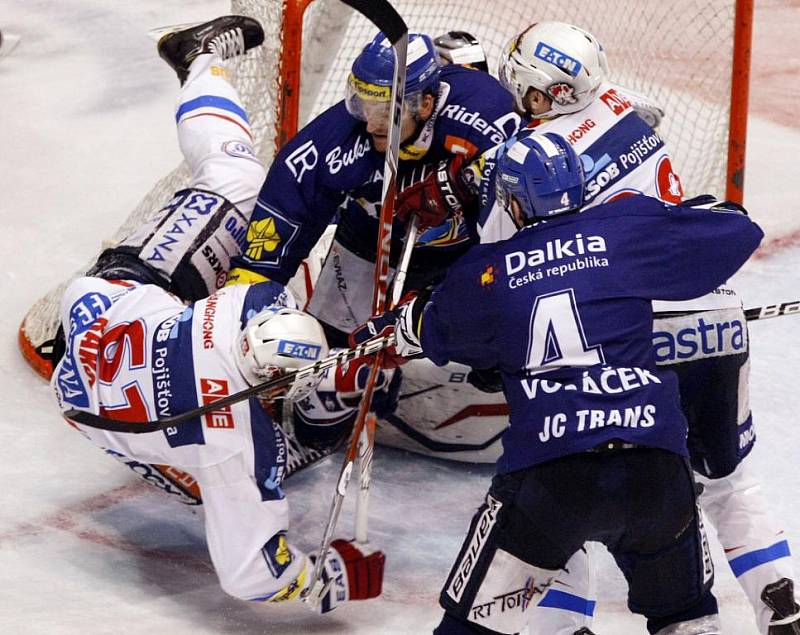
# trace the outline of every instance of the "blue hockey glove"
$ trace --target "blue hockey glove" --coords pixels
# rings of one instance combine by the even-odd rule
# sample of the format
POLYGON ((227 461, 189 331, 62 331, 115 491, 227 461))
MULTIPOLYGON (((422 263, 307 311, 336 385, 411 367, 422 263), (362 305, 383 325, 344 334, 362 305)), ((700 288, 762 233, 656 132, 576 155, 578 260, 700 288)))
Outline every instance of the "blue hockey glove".
POLYGON ((398 305, 395 309, 386 311, 382 314, 371 317, 366 323, 356 328, 350 335, 349 343, 352 347, 376 337, 387 337, 394 333, 396 337, 396 345, 385 350, 384 365, 390 369, 406 362, 411 357, 417 356, 423 352, 420 343, 413 321, 413 306, 417 300, 415 299, 407 303, 398 305))

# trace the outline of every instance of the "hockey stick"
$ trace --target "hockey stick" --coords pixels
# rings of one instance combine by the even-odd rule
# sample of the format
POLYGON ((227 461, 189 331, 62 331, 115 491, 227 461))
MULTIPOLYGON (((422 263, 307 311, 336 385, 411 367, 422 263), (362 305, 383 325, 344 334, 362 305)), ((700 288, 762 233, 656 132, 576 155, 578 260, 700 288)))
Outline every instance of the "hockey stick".
POLYGON ((357 358, 375 354, 394 344, 394 336, 373 338, 352 349, 345 350, 303 367, 215 401, 179 414, 151 421, 124 421, 93 414, 82 410, 72 409, 64 412, 63 416, 72 422, 94 428, 116 432, 140 434, 163 430, 189 421, 209 412, 215 411, 266 392, 272 392, 274 397, 280 390, 288 387, 296 381, 318 374, 328 369, 345 363, 357 358))
MULTIPOLYGON (((85 411, 73 409, 64 412, 63 416, 76 423, 90 427, 116 432, 140 434, 162 430, 182 423, 265 392, 276 391, 290 386, 294 381, 318 374, 331 367, 343 364, 356 358, 373 354, 391 346, 394 342, 394 337, 390 336, 386 338, 376 338, 363 343, 353 349, 341 351, 315 363, 233 394, 219 400, 179 414, 151 421, 123 421, 93 414, 85 411)), ((786 315, 800 315, 800 300, 795 301, 750 308, 744 311, 747 321, 761 320, 786 315)), ((396 304, 398 295, 404 278, 404 267, 402 261, 393 286, 392 306, 396 304)), ((666 318, 689 314, 684 312, 669 313, 665 312, 658 315, 666 318)), ((415 226, 409 230, 408 242, 413 245, 415 226)))
MULTIPOLYGON (((370 412, 366 415, 369 419, 362 428, 361 437, 359 441, 359 489, 355 513, 355 540, 362 545, 366 545, 368 541, 368 515, 369 493, 374 445, 374 436, 377 419, 374 413, 370 412)), ((406 234, 400 261, 392 285, 390 308, 394 308, 399 301, 404 286, 413 247, 416 241, 417 231, 417 220, 413 217, 406 234)), ((376 368, 381 363, 383 354, 376 359, 376 368)), ((383 312, 379 309, 375 314, 383 312)))
MULTIPOLYGON (((753 321, 789 315, 800 314, 800 300, 795 301, 786 302, 755 307, 743 310, 747 321, 753 321)), ((703 310, 695 310, 693 311, 685 311, 659 312, 654 314, 655 319, 679 317, 695 314, 703 310)))
MULTIPOLYGON (((388 130, 388 145, 385 157, 381 210, 379 220, 373 300, 373 315, 385 311, 389 266, 392 224, 395 204, 397 170, 400 140, 400 127, 405 89, 406 67, 408 43, 408 29, 402 18, 387 0, 342 0, 347 4, 360 12, 377 26, 384 34, 394 49, 395 60, 391 92, 392 106, 388 130)), ((321 577, 330 544, 359 449, 363 461, 370 465, 375 424, 375 417, 369 413, 375 385, 382 363, 382 355, 379 351, 373 362, 340 473, 312 576, 304 594, 305 599, 313 605, 317 604, 325 592, 321 577)))
POLYGON ((772 318, 784 315, 800 314, 800 300, 787 302, 751 308, 744 311, 746 319, 750 321, 772 318))

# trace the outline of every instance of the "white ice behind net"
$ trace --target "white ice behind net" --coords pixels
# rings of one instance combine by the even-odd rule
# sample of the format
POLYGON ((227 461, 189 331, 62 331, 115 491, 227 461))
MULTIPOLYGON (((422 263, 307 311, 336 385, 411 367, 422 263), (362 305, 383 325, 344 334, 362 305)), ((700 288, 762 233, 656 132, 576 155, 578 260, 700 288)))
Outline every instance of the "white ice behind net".
MULTIPOLYGON (((611 79, 650 97, 667 112, 659 131, 668 143, 688 196, 709 192, 719 196, 724 195, 733 32, 734 0, 568 0, 536 6, 516 0, 393 0, 411 30, 435 36, 450 30, 467 30, 477 37, 486 49, 491 72, 495 71, 504 42, 530 23, 543 20, 560 20, 576 24, 594 33, 605 47, 611 70, 611 79)), ((303 33, 300 125, 341 99, 347 73, 352 60, 375 33, 373 25, 337 0, 316 0, 305 14, 303 33)), ((269 166, 275 153, 274 145, 283 4, 281 0, 231 0, 231 12, 253 16, 265 26, 265 43, 232 65, 235 82, 251 120, 259 155, 269 166)), ((117 242, 156 210, 188 181, 188 170, 182 164, 153 187, 109 242, 117 242)), ((57 305, 67 281, 35 303, 23 322, 23 332, 34 348, 53 335, 57 326, 57 305)))

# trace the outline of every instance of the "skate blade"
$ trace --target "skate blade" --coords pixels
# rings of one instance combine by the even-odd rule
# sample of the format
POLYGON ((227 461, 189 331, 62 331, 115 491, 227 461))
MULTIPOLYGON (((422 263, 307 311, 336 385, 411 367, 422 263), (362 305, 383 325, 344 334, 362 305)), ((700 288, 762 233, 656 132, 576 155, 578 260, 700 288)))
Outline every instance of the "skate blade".
POLYGON ((157 43, 161 40, 162 37, 168 34, 184 30, 203 24, 202 20, 197 22, 171 25, 167 26, 159 27, 149 30, 147 33, 148 38, 157 43))

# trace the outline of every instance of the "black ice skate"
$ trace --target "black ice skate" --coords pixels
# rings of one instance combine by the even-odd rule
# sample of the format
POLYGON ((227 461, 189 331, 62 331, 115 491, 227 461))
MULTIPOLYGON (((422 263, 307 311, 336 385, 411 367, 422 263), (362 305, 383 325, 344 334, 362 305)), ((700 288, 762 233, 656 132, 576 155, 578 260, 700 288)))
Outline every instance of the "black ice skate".
POLYGON ((200 54, 215 53, 224 59, 240 55, 252 48, 259 46, 264 41, 264 33, 260 24, 250 17, 234 15, 220 17, 208 22, 192 25, 182 25, 169 30, 159 38, 157 47, 160 55, 176 72, 182 85, 186 80, 191 62, 200 54))
POLYGON ((765 587, 761 595, 762 601, 774 612, 768 630, 768 635, 800 635, 800 608, 794 600, 793 581, 787 578, 782 579, 765 587))
POLYGON ((582 628, 575 632, 573 635, 595 635, 591 630, 586 627, 582 627, 582 628))

